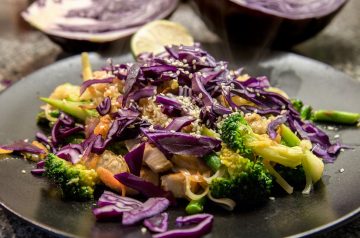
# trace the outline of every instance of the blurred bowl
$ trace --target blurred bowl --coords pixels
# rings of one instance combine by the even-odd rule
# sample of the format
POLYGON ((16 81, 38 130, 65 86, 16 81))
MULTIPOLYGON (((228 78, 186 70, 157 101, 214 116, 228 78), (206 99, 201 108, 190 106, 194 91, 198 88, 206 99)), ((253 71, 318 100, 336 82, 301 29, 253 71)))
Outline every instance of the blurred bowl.
POLYGON ((309 5, 303 5, 302 8, 295 8, 301 6, 303 1, 283 0, 274 1, 254 0, 194 0, 195 6, 197 11, 209 28, 219 35, 223 40, 228 40, 232 43, 241 44, 247 46, 251 46, 281 49, 287 49, 314 36, 326 27, 347 2, 347 0, 309 0, 305 1, 309 5))
POLYGON ((120 39, 126 39, 135 32, 143 25, 154 20, 168 17, 176 8, 178 4, 178 0, 157 0, 156 2, 149 0, 104 0, 100 1, 86 0, 39 0, 32 3, 21 15, 30 25, 46 34, 50 39, 62 47, 66 51, 70 52, 93 51, 108 47, 111 43, 120 39))

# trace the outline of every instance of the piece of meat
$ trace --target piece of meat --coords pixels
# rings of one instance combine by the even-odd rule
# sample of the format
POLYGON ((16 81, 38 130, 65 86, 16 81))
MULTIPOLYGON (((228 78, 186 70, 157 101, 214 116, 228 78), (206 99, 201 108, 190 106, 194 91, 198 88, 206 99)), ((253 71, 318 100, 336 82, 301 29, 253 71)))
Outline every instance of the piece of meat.
MULTIPOLYGON (((186 198, 185 191, 186 193, 186 181, 185 176, 183 173, 179 172, 177 173, 176 173, 165 175, 161 177, 161 187, 166 191, 171 191, 176 198, 186 198)), ((196 193, 196 192, 199 188, 199 187, 198 183, 191 181, 190 182, 190 187, 192 192, 196 193)))
POLYGON ((159 149, 153 146, 148 143, 146 143, 145 148, 143 160, 146 165, 154 172, 156 173, 160 173, 165 172, 169 170, 173 167, 173 165, 165 156, 159 149))
POLYGON ((112 152, 108 150, 105 150, 98 158, 97 160, 96 167, 102 167, 108 170, 114 174, 116 174, 124 172, 129 172, 129 169, 124 159, 121 155, 117 155, 112 152))
POLYGON ((184 198, 185 196, 186 185, 185 184, 185 176, 181 173, 173 173, 175 174, 170 174, 162 176, 161 179, 161 184, 162 188, 166 191, 171 191, 176 198, 184 198))
POLYGON ((134 138, 136 139, 129 139, 124 141, 126 147, 128 151, 130 151, 142 142, 141 141, 139 138, 134 138))
POLYGON ((158 174, 154 172, 150 169, 144 166, 142 166, 140 173, 140 177, 144 179, 146 181, 150 182, 156 186, 159 186, 159 176, 158 174))
POLYGON ((210 170, 209 168, 202 159, 197 157, 191 156, 174 155, 171 159, 171 161, 174 165, 175 166, 181 169, 182 168, 195 173, 199 172, 202 174, 207 172, 210 170))

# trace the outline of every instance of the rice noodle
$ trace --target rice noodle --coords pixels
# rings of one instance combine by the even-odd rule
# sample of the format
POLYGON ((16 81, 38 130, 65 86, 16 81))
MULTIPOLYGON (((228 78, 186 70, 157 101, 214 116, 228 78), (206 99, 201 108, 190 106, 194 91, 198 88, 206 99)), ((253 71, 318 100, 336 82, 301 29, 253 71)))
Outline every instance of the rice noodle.
POLYGON ((236 204, 237 203, 233 200, 229 198, 215 198, 211 195, 210 191, 207 195, 210 200, 220 205, 226 209, 226 210, 231 211, 235 208, 236 204))

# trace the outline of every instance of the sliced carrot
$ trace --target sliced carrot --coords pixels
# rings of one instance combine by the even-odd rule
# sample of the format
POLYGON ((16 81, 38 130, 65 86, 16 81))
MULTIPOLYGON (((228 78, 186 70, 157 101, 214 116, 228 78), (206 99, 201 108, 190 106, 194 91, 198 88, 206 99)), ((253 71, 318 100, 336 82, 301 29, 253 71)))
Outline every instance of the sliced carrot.
POLYGON ((32 145, 33 145, 45 151, 46 155, 48 153, 48 149, 45 147, 47 146, 45 146, 41 143, 37 141, 32 141, 32 145))
POLYGON ((107 186, 115 191, 121 192, 122 196, 125 196, 126 194, 126 190, 125 186, 116 179, 114 178, 114 174, 108 170, 102 167, 98 167, 96 170, 97 173, 101 181, 107 186))
POLYGON ((9 154, 13 152, 12 150, 1 149, 0 147, 0 154, 9 154))
POLYGON ((86 168, 87 167, 91 169, 96 169, 98 162, 100 158, 100 156, 96 154, 91 154, 89 159, 85 161, 86 168))

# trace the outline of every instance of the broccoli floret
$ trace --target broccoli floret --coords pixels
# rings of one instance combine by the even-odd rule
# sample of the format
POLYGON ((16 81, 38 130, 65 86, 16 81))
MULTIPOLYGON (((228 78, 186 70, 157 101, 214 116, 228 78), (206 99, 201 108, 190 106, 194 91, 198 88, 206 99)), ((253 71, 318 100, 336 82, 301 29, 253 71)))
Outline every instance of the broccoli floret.
POLYGON ((262 163, 261 161, 252 161, 249 159, 245 158, 223 145, 220 155, 220 159, 227 169, 227 175, 213 179, 210 186, 211 195, 216 198, 230 198, 240 204, 249 204, 253 205, 260 204, 268 200, 273 184, 273 179, 262 163))
MULTIPOLYGON (((311 151, 312 146, 310 141, 293 140, 292 143, 295 146, 289 147, 271 140, 267 135, 259 135, 253 132, 251 128, 239 113, 234 113, 226 118, 222 123, 221 132, 221 138, 229 147, 238 153, 248 158, 255 158, 262 157, 264 163, 273 176, 275 176, 278 183, 283 185, 287 184, 272 167, 272 164, 276 163, 291 168, 295 168, 300 165, 302 165, 305 172, 306 182, 306 186, 302 193, 309 193, 312 187, 312 184, 320 180, 324 169, 324 165, 321 159, 314 155, 311 151), (249 151, 252 151, 253 156, 249 156, 249 151)), ((287 192, 291 193, 293 189, 288 186, 283 187, 287 192)))
POLYGON ((253 132, 251 128, 243 117, 238 113, 234 113, 226 118, 223 122, 221 128, 221 139, 232 149, 243 156, 251 159, 255 156, 259 156, 267 160, 281 164, 288 167, 294 168, 300 164, 305 156, 301 147, 300 146, 288 147, 272 140, 266 135, 259 135, 253 132))
POLYGON ((93 199, 93 195, 95 186, 98 182, 98 177, 96 171, 92 169, 87 169, 84 165, 80 164, 73 164, 60 158, 55 155, 50 153, 47 157, 45 164, 46 176, 54 182, 59 185, 62 190, 64 197, 68 199, 82 201, 86 200, 93 199))
POLYGON ((235 113, 226 118, 222 125, 221 130, 221 138, 230 148, 244 156, 251 159, 253 155, 253 151, 246 145, 248 141, 247 140, 246 135, 252 132, 251 128, 249 127, 247 121, 239 113, 235 113))

